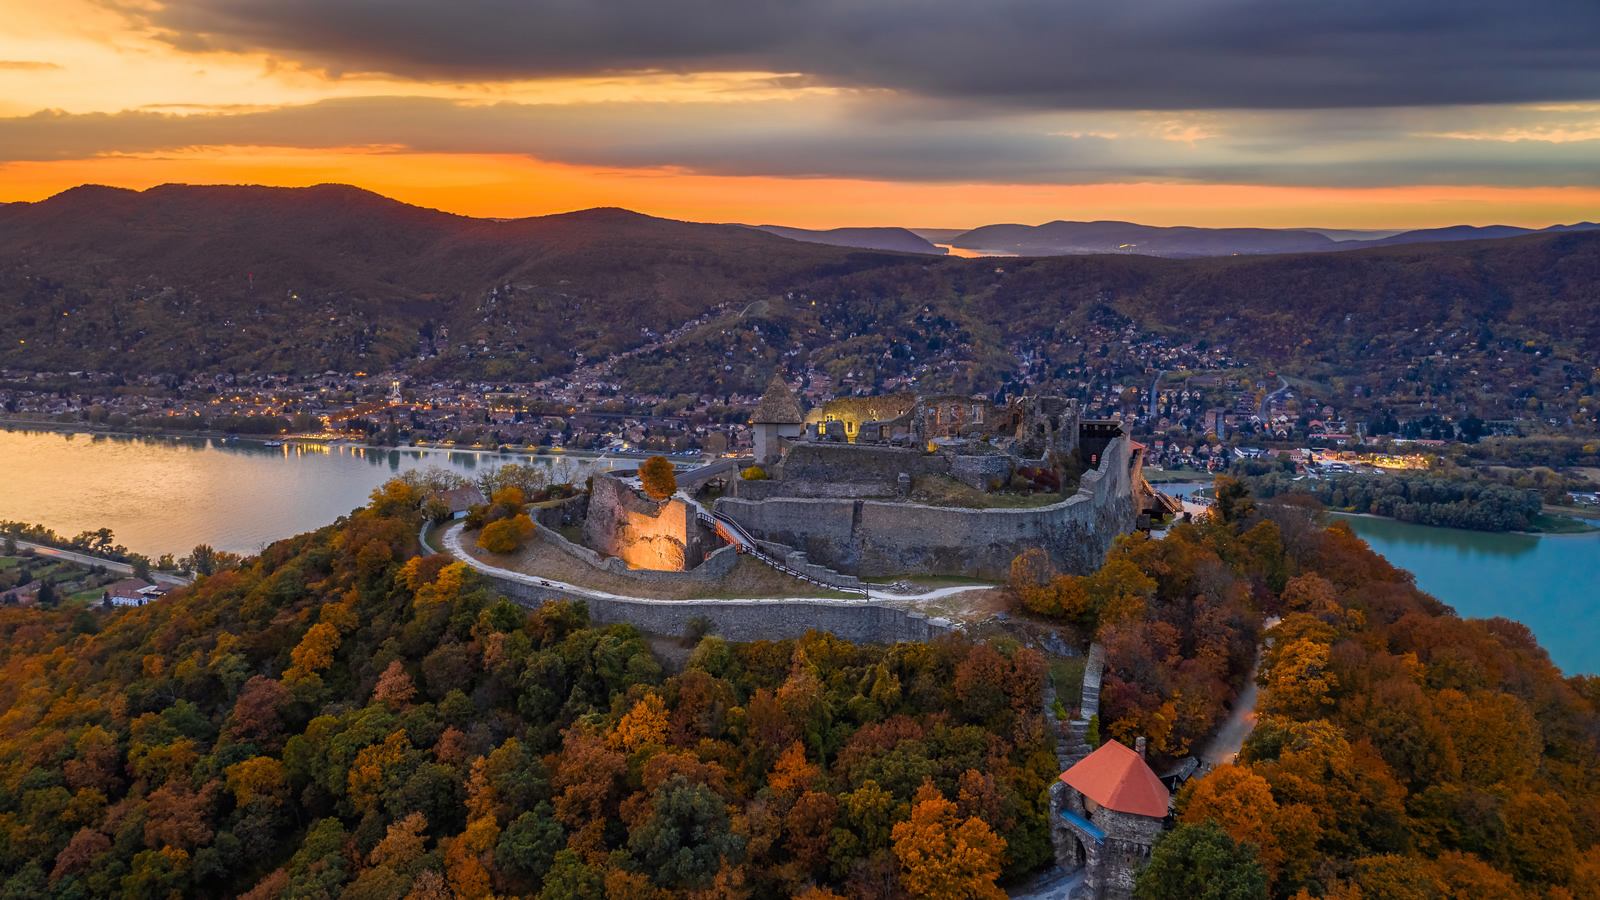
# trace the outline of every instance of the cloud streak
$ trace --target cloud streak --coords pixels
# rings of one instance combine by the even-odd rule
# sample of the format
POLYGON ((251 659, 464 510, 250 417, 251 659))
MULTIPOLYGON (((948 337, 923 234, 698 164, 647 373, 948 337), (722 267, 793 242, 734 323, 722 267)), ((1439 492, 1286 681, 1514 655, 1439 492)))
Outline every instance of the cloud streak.
POLYGON ((972 115, 970 109, 864 95, 747 102, 686 103, 476 104, 435 98, 393 97, 343 99, 265 109, 201 111, 183 115, 146 110, 107 114, 70 114, 52 111, 0 120, 0 161, 84 159, 98 156, 163 153, 206 147, 366 148, 381 153, 512 154, 562 164, 601 168, 670 170, 709 175, 863 179, 896 182, 1085 184, 1140 181, 1361 187, 1427 184, 1528 186, 1600 184, 1600 140, 1516 142, 1507 139, 1463 140, 1475 134, 1507 134, 1539 120, 1540 113, 1520 109, 1368 110, 1180 115, 1165 113, 1024 113, 972 115))
POLYGON ((1306 109, 1532 102, 1600 98, 1600 5, 1588 0, 1386 0, 1303 2, 1265 0, 988 0, 594 0, 168 0, 135 14, 148 32, 184 51, 265 51, 329 73, 385 73, 423 80, 491 81, 633 72, 761 71, 799 74, 834 84, 887 88, 928 97, 969 98, 999 105, 1054 109, 1306 109))

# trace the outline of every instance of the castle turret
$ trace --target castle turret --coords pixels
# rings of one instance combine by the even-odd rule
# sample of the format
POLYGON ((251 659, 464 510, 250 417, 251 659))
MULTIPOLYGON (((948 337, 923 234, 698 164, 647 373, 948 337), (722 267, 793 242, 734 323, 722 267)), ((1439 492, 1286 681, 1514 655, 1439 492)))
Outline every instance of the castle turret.
POLYGON ((780 437, 799 437, 803 426, 804 415, 798 399, 780 372, 775 372, 768 384, 751 421, 754 432, 754 453, 757 463, 766 464, 777 460, 781 455, 780 437))

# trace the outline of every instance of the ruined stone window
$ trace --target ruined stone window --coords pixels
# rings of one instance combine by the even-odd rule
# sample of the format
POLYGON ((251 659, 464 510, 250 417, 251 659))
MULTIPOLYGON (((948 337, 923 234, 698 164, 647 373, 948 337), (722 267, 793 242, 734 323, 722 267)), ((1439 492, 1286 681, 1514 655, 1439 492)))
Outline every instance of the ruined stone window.
POLYGON ((982 406, 973 406, 973 421, 980 424, 984 422, 982 406))

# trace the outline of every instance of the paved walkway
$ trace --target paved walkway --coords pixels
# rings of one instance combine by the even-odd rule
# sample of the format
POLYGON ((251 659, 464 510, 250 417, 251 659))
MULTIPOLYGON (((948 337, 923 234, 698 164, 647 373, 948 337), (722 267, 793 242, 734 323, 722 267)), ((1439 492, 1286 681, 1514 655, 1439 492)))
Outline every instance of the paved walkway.
MULTIPOLYGON (((129 575, 134 573, 131 565, 76 552, 63 550, 30 542, 18 541, 17 546, 31 548, 39 555, 52 557, 88 566, 98 565, 105 567, 108 571, 129 575)), ((193 578, 169 573, 152 570, 150 575, 156 582, 179 586, 187 586, 193 584, 193 578)))
MULTIPOLYGON (((589 597, 617 600, 658 603, 682 602, 691 603, 706 602, 704 598, 674 601, 638 596, 616 594, 489 565, 466 552, 460 544, 465 523, 458 523, 449 528, 441 538, 444 551, 477 570, 489 575, 531 585, 589 597)), ((990 585, 966 585, 937 589, 920 594, 909 595, 871 589, 865 598, 783 597, 745 598, 719 598, 719 602, 807 602, 851 605, 887 601, 929 601, 968 591, 992 589, 990 585)))
MULTIPOLYGON (((1258 717, 1256 711, 1258 696, 1258 687, 1256 679, 1261 660, 1261 648, 1258 646, 1256 657, 1246 681, 1227 720, 1212 741, 1195 756, 1206 766, 1212 767, 1225 763, 1233 763, 1242 749, 1243 742, 1254 730, 1258 717)), ((1276 617, 1266 620, 1264 630, 1272 628, 1281 620, 1276 617)))

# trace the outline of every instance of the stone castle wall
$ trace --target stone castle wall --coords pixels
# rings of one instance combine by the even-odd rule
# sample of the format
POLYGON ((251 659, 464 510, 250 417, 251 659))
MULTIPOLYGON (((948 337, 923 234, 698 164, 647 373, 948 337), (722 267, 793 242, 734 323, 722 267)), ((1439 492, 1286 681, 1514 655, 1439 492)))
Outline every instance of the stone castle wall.
POLYGON ((740 499, 756 500, 770 497, 895 496, 899 473, 906 473, 913 477, 930 474, 947 474, 952 463, 949 456, 925 453, 920 450, 879 445, 799 441, 790 444, 782 462, 772 471, 773 481, 741 481, 733 485, 733 495, 740 499))
POLYGON ((682 634, 696 616, 711 620, 710 633, 735 641, 798 639, 810 630, 824 631, 854 643, 926 642, 958 630, 949 623, 897 607, 871 601, 742 600, 659 601, 603 597, 565 592, 493 575, 485 575, 495 588, 517 604, 535 609, 548 600, 568 599, 586 602, 592 620, 601 623, 627 623, 648 632, 666 635, 682 634))
POLYGON ((690 506, 676 498, 658 502, 642 496, 627 483, 608 473, 594 476, 584 528, 584 543, 602 553, 617 557, 635 568, 685 572, 701 564, 709 552, 721 543, 714 532, 696 519, 690 506))
POLYGON ((1044 548, 1061 571, 1082 574, 1098 569, 1115 536, 1133 529, 1137 518, 1129 469, 1131 448, 1128 438, 1120 437, 1107 445, 1101 466, 1083 476, 1077 494, 1057 504, 1029 509, 963 509, 871 500, 815 499, 772 497, 758 501, 726 497, 717 502, 717 511, 733 519, 758 538, 802 550, 816 564, 863 577, 921 574, 959 573, 995 579, 1006 578, 1012 558, 1032 547, 1044 548))

